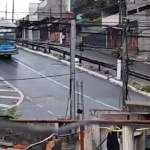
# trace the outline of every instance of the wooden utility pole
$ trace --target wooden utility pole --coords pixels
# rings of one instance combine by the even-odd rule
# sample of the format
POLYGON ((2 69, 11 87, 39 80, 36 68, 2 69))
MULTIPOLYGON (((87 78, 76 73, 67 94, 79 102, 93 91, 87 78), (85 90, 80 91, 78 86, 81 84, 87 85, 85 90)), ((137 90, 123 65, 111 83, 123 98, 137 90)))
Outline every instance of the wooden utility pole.
POLYGON ((122 94, 122 98, 123 110, 126 110, 126 104, 125 100, 126 101, 128 97, 128 57, 127 42, 127 24, 126 9, 126 1, 122 2, 123 7, 122 11, 123 10, 122 16, 123 30, 123 37, 122 41, 123 39, 122 54, 122 73, 123 81, 122 94))
POLYGON ((130 126, 123 126, 122 130, 122 134, 123 146, 123 150, 134 150, 134 131, 132 127, 130 126))
POLYGON ((5 15, 5 20, 7 20, 7 4, 6 2, 6 6, 5 15))

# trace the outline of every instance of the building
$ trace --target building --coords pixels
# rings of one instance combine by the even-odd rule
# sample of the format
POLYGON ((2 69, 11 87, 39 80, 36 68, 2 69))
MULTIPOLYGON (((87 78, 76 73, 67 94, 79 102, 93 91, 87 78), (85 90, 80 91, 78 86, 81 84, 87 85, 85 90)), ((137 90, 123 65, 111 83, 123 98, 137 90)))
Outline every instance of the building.
POLYGON ((51 17, 52 16, 56 18, 60 18, 62 13, 62 18, 65 15, 69 8, 67 7, 69 7, 68 4, 69 0, 45 0, 40 3, 39 4, 38 11, 39 15, 38 16, 38 20, 41 20, 47 17, 51 17))
MULTIPOLYGON (((129 26, 130 26, 129 30, 128 31, 128 49, 131 50, 138 51, 146 50, 150 50, 149 39, 149 38, 145 36, 148 36, 150 31, 149 25, 150 21, 149 13, 150 15, 150 7, 149 0, 142 0, 144 1, 138 0, 131 0, 127 1, 127 16, 130 22, 129 26)), ((119 5, 117 4, 115 4, 103 9, 102 10, 102 22, 103 28, 107 29, 107 48, 110 48, 115 49, 120 48, 121 44, 121 40, 122 28, 120 28, 118 27, 119 23, 119 5)))
MULTIPOLYGON (((29 3, 29 21, 38 21, 38 12, 37 12, 39 4, 37 3, 29 3)), ((38 27, 32 26, 30 28, 29 26, 28 34, 29 38, 28 36, 28 40, 32 40, 30 41, 35 40, 40 40, 40 29, 39 31, 38 27)))

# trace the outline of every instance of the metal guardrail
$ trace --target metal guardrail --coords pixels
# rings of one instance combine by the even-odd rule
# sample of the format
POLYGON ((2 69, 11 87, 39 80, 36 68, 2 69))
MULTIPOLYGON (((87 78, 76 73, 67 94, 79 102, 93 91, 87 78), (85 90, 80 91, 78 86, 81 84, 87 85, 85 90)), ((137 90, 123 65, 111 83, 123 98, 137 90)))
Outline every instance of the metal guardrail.
MULTIPOLYGON (((63 50, 50 45, 51 44, 47 45, 45 43, 45 45, 41 43, 28 41, 19 41, 17 42, 22 43, 23 46, 28 47, 29 45, 33 47, 32 48, 33 50, 35 46, 36 47, 38 51, 39 48, 43 49, 43 51, 44 53, 47 46, 49 48, 49 52, 53 51, 63 54, 62 58, 63 57, 65 60, 66 55, 69 56, 70 56, 70 52, 66 51, 63 50)), ((95 64, 98 65, 98 71, 101 71, 101 66, 114 70, 118 70, 117 69, 116 65, 105 63, 107 62, 104 62, 92 59, 82 56, 76 54, 76 56, 74 56, 80 60, 80 62, 85 61, 89 63, 95 64)), ((142 79, 148 81, 150 81, 150 76, 146 75, 147 74, 142 74, 138 72, 136 72, 132 70, 130 70, 129 73, 129 75, 142 79)))

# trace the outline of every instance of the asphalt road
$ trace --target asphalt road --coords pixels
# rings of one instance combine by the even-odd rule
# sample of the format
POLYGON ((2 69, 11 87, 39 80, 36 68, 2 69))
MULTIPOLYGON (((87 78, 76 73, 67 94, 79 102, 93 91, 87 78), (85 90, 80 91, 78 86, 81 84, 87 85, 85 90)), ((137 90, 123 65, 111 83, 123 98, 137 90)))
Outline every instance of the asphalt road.
MULTIPOLYGON (((68 99, 69 93, 69 67, 62 64, 49 58, 30 53, 21 49, 19 55, 14 56, 12 60, 0 59, 0 74, 3 78, 16 87, 24 94, 24 100, 22 104, 18 108, 18 110, 21 114, 21 118, 26 119, 53 119, 61 116, 65 116, 68 99)), ((82 73, 77 70, 76 76, 76 80, 79 81, 83 80, 84 86, 84 90, 85 114, 85 118, 88 118, 88 109, 106 109, 104 110, 113 109, 117 109, 119 108, 121 93, 121 88, 101 79, 96 78, 85 73, 82 73)), ((130 92, 130 99, 138 101, 149 101, 149 98, 140 95, 134 92, 130 92)))

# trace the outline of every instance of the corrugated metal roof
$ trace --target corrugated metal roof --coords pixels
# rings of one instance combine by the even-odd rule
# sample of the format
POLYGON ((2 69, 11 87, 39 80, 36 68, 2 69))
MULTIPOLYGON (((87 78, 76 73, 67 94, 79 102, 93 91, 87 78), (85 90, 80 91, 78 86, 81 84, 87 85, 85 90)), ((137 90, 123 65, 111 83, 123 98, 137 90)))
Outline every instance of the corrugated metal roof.
POLYGON ((13 23, 9 21, 5 20, 0 20, 0 27, 6 27, 10 28, 8 27, 12 28, 16 28, 17 26, 13 23))

